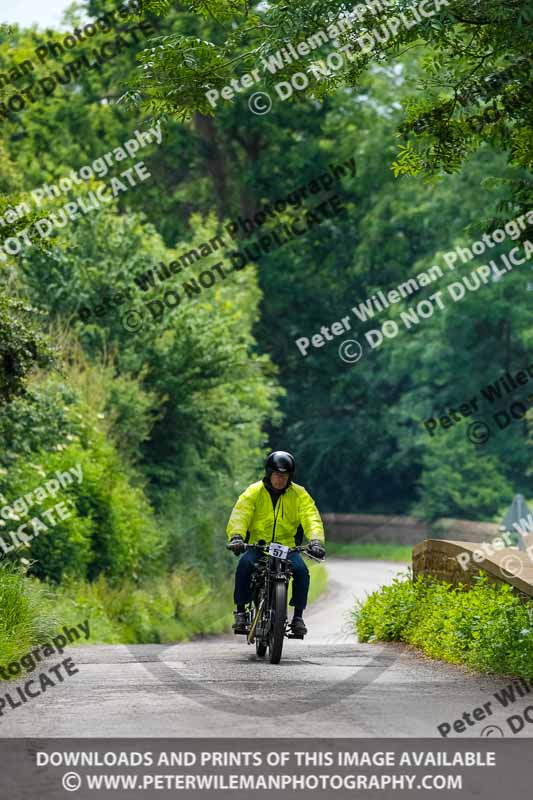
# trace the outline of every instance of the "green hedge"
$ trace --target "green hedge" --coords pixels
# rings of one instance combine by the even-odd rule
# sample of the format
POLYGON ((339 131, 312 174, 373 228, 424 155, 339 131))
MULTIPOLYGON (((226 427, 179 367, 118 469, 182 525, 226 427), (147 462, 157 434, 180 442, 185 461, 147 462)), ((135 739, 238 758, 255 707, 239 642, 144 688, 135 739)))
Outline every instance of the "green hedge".
POLYGON ((379 640, 405 642, 419 647, 429 656, 455 663, 464 663, 475 670, 533 678, 533 603, 520 598, 509 585, 489 583, 484 574, 476 579, 473 587, 455 586, 420 576, 414 581, 410 576, 396 578, 391 585, 384 586, 356 605, 353 616, 359 638, 364 642, 379 640))
POLYGON ((56 473, 82 468, 81 484, 75 477, 71 484, 60 488, 59 492, 34 505, 25 513, 22 501, 18 520, 0 520, 0 533, 5 543, 12 547, 11 531, 16 532, 21 523, 26 524, 25 533, 34 538, 8 556, 10 560, 25 559, 32 562, 31 573, 44 580, 59 582, 67 576, 92 580, 102 573, 112 578, 136 577, 153 571, 166 541, 156 526, 155 518, 143 491, 133 484, 133 476, 105 435, 94 431, 89 450, 74 442, 64 449, 39 453, 11 468, 8 501, 12 503, 56 478, 56 473), (42 513, 53 509, 61 501, 70 516, 61 520, 56 509, 52 517, 58 524, 52 524, 42 513), (48 530, 37 528, 30 522, 34 518, 47 526, 48 530))

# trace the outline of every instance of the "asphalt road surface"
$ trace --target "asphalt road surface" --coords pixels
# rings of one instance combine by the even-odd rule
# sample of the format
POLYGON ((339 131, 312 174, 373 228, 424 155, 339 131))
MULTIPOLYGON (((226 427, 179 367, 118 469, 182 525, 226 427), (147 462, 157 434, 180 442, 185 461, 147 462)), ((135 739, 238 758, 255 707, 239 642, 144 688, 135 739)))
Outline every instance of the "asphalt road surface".
MULTIPOLYGON (((63 683, 17 709, 6 711, 0 719, 0 737, 318 737, 440 737, 437 726, 452 721, 492 700, 491 714, 465 727, 465 731, 450 736, 512 736, 505 719, 533 701, 533 693, 506 709, 499 707, 491 694, 509 683, 508 679, 471 674, 464 668, 432 660, 401 644, 359 644, 348 616, 356 597, 362 598, 383 583, 387 583, 406 566, 384 562, 331 559, 326 560, 330 579, 328 593, 307 610, 305 617, 309 633, 304 641, 286 640, 280 666, 256 658, 255 649, 247 645, 243 636, 226 635, 209 637, 185 644, 124 646, 90 645, 69 649, 80 671, 63 683)), ((533 725, 527 724, 520 735, 532 736, 533 725)), ((1 692, 12 691, 17 684, 2 684, 1 692)))

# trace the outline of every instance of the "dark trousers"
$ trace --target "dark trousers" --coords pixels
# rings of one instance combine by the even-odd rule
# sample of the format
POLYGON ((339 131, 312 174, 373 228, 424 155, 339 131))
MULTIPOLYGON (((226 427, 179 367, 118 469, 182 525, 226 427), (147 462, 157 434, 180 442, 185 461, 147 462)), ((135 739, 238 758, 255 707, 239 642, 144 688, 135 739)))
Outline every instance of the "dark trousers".
MULTIPOLYGON (((260 551, 251 548, 246 550, 244 554, 240 556, 236 571, 235 582, 234 600, 235 604, 245 604, 251 601, 251 578, 254 563, 261 555, 260 551)), ((309 570, 299 552, 293 552, 288 557, 293 567, 292 596, 289 605, 302 609, 306 608, 310 579, 309 570)))

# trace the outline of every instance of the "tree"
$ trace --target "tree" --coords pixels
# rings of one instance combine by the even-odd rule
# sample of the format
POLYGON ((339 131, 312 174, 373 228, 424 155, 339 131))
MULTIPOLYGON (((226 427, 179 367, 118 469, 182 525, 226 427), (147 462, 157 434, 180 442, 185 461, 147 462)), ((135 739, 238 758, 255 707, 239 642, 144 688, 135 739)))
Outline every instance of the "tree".
MULTIPOLYGON (((437 0, 434 13, 414 21, 413 3, 398 0, 358 5, 349 17, 350 25, 339 34, 328 37, 347 48, 342 67, 309 82, 308 88, 293 93, 291 101, 300 104, 305 97, 321 98, 343 86, 359 87, 363 74, 374 66, 397 61, 405 50, 418 49, 422 56, 415 78, 419 88, 407 104, 408 116, 399 128, 406 141, 394 166, 398 174, 456 172, 468 153, 474 152, 484 141, 509 153, 511 162, 524 167, 531 167, 531 79, 530 36, 533 13, 532 0, 516 0, 503 6, 499 0, 437 0)), ((143 53, 144 69, 138 85, 149 106, 185 117, 193 113, 215 114, 205 92, 226 87, 234 77, 247 73, 290 43, 298 43, 346 17, 346 6, 339 0, 302 0, 253 5, 219 0, 215 3, 196 2, 190 8, 198 17, 210 20, 203 30, 209 39, 180 32, 162 38, 143 53)), ((297 71, 310 71, 309 60, 297 58, 272 74, 259 65, 265 86, 290 79, 297 71)), ((149 11, 164 13, 170 4, 147 0, 144 7, 149 11)), ((331 41, 310 58, 332 50, 331 41)))
POLYGON ((415 509, 427 519, 435 519, 439 517, 467 518, 473 520, 485 520, 490 519, 502 511, 513 495, 513 488, 505 479, 495 458, 487 453, 483 447, 478 448, 469 441, 460 427, 456 426, 448 430, 441 431, 434 436, 430 445, 425 451, 423 461, 423 469, 420 479, 421 498, 415 509))

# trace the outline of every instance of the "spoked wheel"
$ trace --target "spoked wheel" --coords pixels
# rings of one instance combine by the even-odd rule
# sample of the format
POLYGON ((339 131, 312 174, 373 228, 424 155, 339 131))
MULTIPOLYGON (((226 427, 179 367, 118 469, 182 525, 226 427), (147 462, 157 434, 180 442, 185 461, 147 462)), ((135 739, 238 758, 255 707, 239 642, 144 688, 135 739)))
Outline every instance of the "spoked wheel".
POLYGON ((272 607, 273 616, 269 636, 269 655, 270 663, 277 664, 280 662, 284 640, 287 611, 287 584, 283 581, 276 581, 273 588, 272 607))

